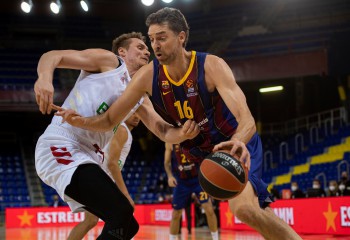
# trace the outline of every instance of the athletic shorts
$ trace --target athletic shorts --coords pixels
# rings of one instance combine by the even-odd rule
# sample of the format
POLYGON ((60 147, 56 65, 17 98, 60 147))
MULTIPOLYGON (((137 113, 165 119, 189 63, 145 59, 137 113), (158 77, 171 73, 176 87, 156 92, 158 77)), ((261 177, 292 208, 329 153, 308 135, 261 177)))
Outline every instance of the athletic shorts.
POLYGON ((195 193, 197 197, 201 204, 208 202, 209 198, 208 194, 202 189, 199 183, 199 181, 197 177, 195 177, 191 179, 177 179, 177 186, 174 188, 173 195, 172 207, 176 210, 178 210, 183 209, 187 207, 191 200, 192 193, 195 193))
POLYGON ((62 199, 67 202, 73 212, 83 211, 82 210, 83 205, 75 201, 63 193, 70 182, 73 175, 78 166, 82 164, 93 163, 101 166, 100 161, 102 164, 101 156, 94 151, 93 147, 89 148, 87 144, 83 144, 84 140, 78 139, 70 133, 63 130, 55 126, 50 125, 39 139, 36 146, 35 153, 35 165, 37 173, 41 180, 46 184, 55 189, 62 199))
POLYGON ((263 159, 263 153, 261 140, 258 134, 254 134, 253 136, 246 146, 247 146, 248 151, 250 152, 251 162, 251 167, 249 172, 248 179, 252 185, 258 197, 259 201, 260 207, 263 208, 267 207, 272 201, 273 203, 273 199, 271 195, 268 191, 267 188, 267 184, 261 179, 262 175, 263 159))

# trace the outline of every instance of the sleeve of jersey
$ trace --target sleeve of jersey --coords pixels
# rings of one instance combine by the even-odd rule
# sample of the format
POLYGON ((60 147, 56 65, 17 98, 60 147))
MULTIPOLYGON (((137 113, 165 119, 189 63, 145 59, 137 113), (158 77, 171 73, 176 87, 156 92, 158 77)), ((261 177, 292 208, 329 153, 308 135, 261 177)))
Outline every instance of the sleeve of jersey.
POLYGON ((144 101, 144 97, 142 97, 132 109, 122 121, 123 122, 125 122, 131 115, 135 113, 140 106, 144 101))

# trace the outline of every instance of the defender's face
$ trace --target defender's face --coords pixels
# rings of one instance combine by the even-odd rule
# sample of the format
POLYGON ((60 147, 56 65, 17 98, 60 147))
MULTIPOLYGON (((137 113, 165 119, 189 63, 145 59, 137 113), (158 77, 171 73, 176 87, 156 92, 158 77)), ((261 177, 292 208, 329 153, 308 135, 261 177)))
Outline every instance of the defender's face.
POLYGON ((155 56, 160 63, 164 65, 169 65, 175 58, 178 54, 180 49, 182 48, 182 44, 177 34, 170 29, 167 24, 154 24, 149 27, 148 35, 150 39, 151 45, 154 52, 155 56))
POLYGON ((124 59, 127 62, 132 65, 137 69, 138 69, 145 65, 149 62, 150 53, 147 46, 141 39, 135 38, 131 38, 131 41, 129 47, 126 51, 126 53, 124 59))
POLYGON ((130 116, 125 122, 127 124, 133 127, 135 127, 139 124, 140 120, 137 116, 138 115, 134 114, 130 116))

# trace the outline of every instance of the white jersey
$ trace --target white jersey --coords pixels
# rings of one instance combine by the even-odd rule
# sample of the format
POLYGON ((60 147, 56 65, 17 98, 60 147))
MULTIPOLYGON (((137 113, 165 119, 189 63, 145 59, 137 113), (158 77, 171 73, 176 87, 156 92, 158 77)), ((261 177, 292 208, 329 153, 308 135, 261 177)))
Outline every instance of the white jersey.
MULTIPOLYGON (((95 74, 90 73, 85 71, 81 71, 76 83, 69 95, 61 106, 66 109, 72 109, 81 115, 87 117, 99 115, 105 112, 112 104, 124 91, 131 79, 128 73, 125 63, 121 59, 121 66, 111 71, 95 74)), ((83 129, 74 127, 67 123, 62 123, 62 117, 58 116, 54 116, 52 120, 51 125, 59 126, 65 129, 79 137, 88 141, 92 144, 97 144, 102 150, 109 141, 113 135, 113 131, 105 132, 97 132, 87 131, 83 129)))
MULTIPOLYGON (((56 189, 61 198, 68 202, 72 200, 64 194, 64 190, 69 183, 74 172, 79 165, 87 163, 93 163, 101 165, 103 161, 103 152, 101 151, 113 136, 113 131, 98 133, 74 127, 66 123, 61 123, 62 118, 58 116, 54 116, 51 123, 47 128, 42 136, 38 140, 35 153, 35 164, 38 175, 46 184, 56 189)), ((117 98, 122 94, 130 80, 131 80, 124 61, 118 57, 121 63, 119 67, 113 70, 96 74, 92 74, 85 71, 82 71, 75 85, 64 103, 62 107, 73 109, 83 116, 92 116, 100 114, 106 111, 117 98)), ((143 102, 142 98, 132 112, 136 112, 137 107, 143 102)))

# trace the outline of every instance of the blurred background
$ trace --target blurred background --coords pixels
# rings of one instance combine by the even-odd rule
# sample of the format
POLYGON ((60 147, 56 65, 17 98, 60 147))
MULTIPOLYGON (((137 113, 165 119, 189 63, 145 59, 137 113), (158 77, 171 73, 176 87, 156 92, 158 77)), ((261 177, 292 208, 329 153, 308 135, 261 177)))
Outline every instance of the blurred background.
MULTIPOLYGON (((255 119, 264 144, 264 179, 275 192, 277 198, 283 198, 282 190, 290 190, 292 181, 296 182, 305 194, 311 189, 315 178, 320 180, 322 188, 327 191, 331 179, 340 184, 342 171, 349 173, 350 163, 350 132, 348 114, 350 107, 350 0, 174 0, 169 3, 157 0, 150 6, 146 6, 139 0, 89 0, 88 11, 84 11, 79 0, 63 0, 59 2, 60 12, 56 14, 50 11, 50 0, 33 0, 28 2, 31 12, 25 13, 21 8, 21 0, 4 1, 0 2, 0 161, 0 211, 2 218, 5 207, 26 206, 46 206, 52 203, 55 191, 41 182, 37 177, 34 166, 34 152, 36 141, 50 121, 52 116, 44 116, 39 113, 34 96, 33 86, 37 77, 36 68, 40 56, 47 51, 57 49, 75 49, 98 48, 111 49, 112 40, 120 34, 132 31, 140 31, 147 35, 147 29, 144 23, 147 15, 165 6, 179 8, 187 18, 190 28, 188 50, 204 51, 220 56, 230 65, 238 83, 247 97, 248 104, 255 119), (279 86, 279 91, 261 92, 262 88, 279 86)), ((125 181, 136 203, 153 203, 168 199, 171 191, 161 182, 164 176, 163 159, 164 145, 142 125, 133 130, 134 137, 133 148, 123 171, 125 181)), ((54 75, 55 103, 60 104, 68 94, 80 72, 71 70, 56 70, 54 75)))

